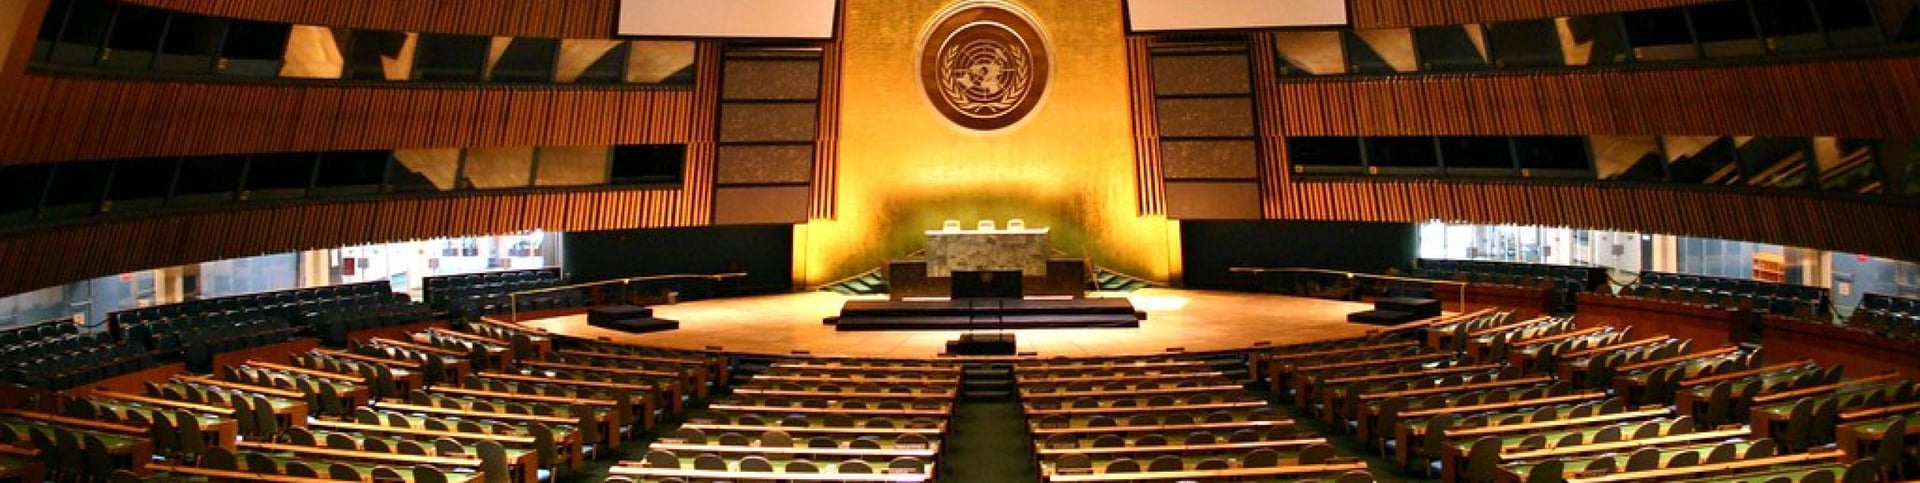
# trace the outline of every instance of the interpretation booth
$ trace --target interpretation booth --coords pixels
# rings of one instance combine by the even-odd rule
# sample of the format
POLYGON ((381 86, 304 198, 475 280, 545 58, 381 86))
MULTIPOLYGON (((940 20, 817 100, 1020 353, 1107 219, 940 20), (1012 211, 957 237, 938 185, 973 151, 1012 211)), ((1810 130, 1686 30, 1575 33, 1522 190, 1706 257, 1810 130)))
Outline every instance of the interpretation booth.
POLYGON ((981 221, 975 230, 962 230, 959 221, 948 220, 941 229, 925 231, 925 246, 921 257, 890 261, 888 266, 889 298, 883 301, 846 301, 839 316, 825 319, 839 330, 992 330, 1046 328, 1137 327, 1144 316, 1124 298, 1086 298, 1089 270, 1085 258, 1056 257, 1049 243, 1049 228, 1027 228, 1021 220, 1014 219, 1002 230, 991 220, 981 221))

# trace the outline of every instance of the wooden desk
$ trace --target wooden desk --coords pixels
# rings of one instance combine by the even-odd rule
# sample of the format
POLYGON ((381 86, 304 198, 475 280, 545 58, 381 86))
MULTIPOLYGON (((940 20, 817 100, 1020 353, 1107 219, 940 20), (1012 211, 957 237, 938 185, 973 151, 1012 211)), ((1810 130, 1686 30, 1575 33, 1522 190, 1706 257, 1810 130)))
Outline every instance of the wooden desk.
MULTIPOLYGON (((0 414, 24 419, 30 422, 50 423, 71 428, 102 433, 109 433, 133 440, 133 444, 109 449, 110 454, 127 457, 131 462, 131 469, 138 472, 151 461, 155 445, 148 437, 148 428, 91 420, 74 418, 55 414, 15 409, 0 409, 0 414)), ((225 447, 231 449, 232 440, 227 440, 225 447)), ((21 434, 24 442, 27 435, 21 434)))
MULTIPOLYGON (((1875 455, 1865 443, 1883 441, 1889 436, 1886 431, 1890 429, 1890 422, 1874 420, 1842 424, 1836 427, 1836 447, 1844 452, 1841 462, 1850 464, 1860 458, 1875 455)), ((1901 418, 1905 423, 1904 433, 1896 437, 1910 439, 1920 434, 1920 417, 1908 415, 1901 418)))
POLYGON ((901 374, 911 373, 953 374, 957 376, 961 371, 960 367, 951 365, 941 366, 882 366, 852 365, 784 361, 775 363, 770 367, 778 369, 795 369, 825 372, 887 373, 901 374))
POLYGON ((1371 441, 1373 436, 1391 428, 1373 428, 1373 423, 1379 415, 1378 405, 1371 403, 1397 397, 1408 398, 1417 398, 1437 395, 1465 393, 1495 389, 1507 389, 1553 383, 1553 378, 1546 376, 1504 380, 1498 380, 1486 383, 1470 384, 1452 387, 1434 387, 1392 392, 1361 394, 1355 408, 1358 412, 1352 417, 1357 423, 1358 436, 1362 442, 1371 441))
POLYGON ((1703 464, 1694 467, 1672 468, 1633 472, 1623 472, 1590 478, 1573 478, 1566 480, 1570 483, 1608 483, 1646 480, 1653 481, 1672 481, 1716 473, 1753 468, 1764 468, 1778 465, 1826 461, 1837 461, 1842 453, 1837 450, 1825 451, 1736 461, 1727 463, 1703 464))
POLYGON ((1058 414, 1070 416, 1131 414, 1169 412, 1206 412, 1220 410, 1264 408, 1269 406, 1265 401, 1247 401, 1243 402, 1213 403, 1186 405, 1153 406, 1082 408, 1039 409, 1027 407, 1025 412, 1030 418, 1058 414))
POLYGON ((1772 406, 1794 400, 1836 392, 1851 386, 1884 384, 1900 379, 1900 373, 1890 372, 1871 377, 1787 391, 1757 395, 1751 404, 1749 424, 1753 431, 1753 438, 1769 437, 1782 429, 1775 426, 1784 426, 1790 414, 1774 410, 1772 406))
POLYGON ((380 337, 367 338, 367 345, 377 347, 383 347, 416 353, 424 356, 439 357, 443 373, 438 375, 441 381, 459 381, 473 369, 471 363, 466 359, 471 355, 451 350, 380 337))
POLYGON ((180 384, 210 386, 241 391, 285 400, 285 405, 272 405, 271 409, 275 416, 282 420, 281 427, 306 427, 308 415, 312 410, 307 403, 306 393, 301 392, 220 380, 204 377, 181 374, 172 378, 180 384))
POLYGON ((781 397, 801 399, 832 399, 836 400, 849 399, 912 400, 931 400, 950 401, 956 397, 956 392, 952 390, 941 392, 920 392, 904 393, 888 392, 816 391, 802 390, 798 391, 749 387, 740 387, 733 390, 733 394, 746 396, 781 397))
POLYGON ((232 417, 235 411, 233 408, 206 405, 126 393, 96 388, 87 394, 96 397, 119 400, 175 409, 182 409, 199 413, 204 413, 232 417))
POLYGON ((1343 362, 1297 367, 1291 380, 1294 388, 1295 407, 1308 407, 1314 393, 1313 388, 1316 381, 1314 373, 1346 369, 1374 367, 1385 367, 1403 364, 1422 363, 1452 359, 1454 354, 1435 352, 1408 355, 1383 359, 1343 362))
MULTIPOLYGON (((679 374, 662 371, 593 366, 585 366, 561 363, 535 362, 522 362, 522 368, 537 371, 558 372, 588 372, 615 375, 633 376, 642 378, 655 387, 663 388, 667 398, 677 412, 683 405, 685 379, 679 374)), ((704 394, 706 386, 702 383, 696 385, 700 394, 704 394)), ((547 379, 568 380, 557 375, 547 376, 547 379)))
MULTIPOLYGON (((229 481, 283 483, 338 483, 337 481, 325 478, 315 478, 297 477, 280 474, 260 474, 244 471, 226 470, 180 465, 150 464, 146 467, 149 471, 205 477, 210 481, 229 481)), ((371 482, 371 477, 362 477, 362 482, 371 482)), ((449 478, 455 478, 456 474, 448 474, 449 478)))
POLYGON ((710 432, 724 432, 731 431, 746 434, 760 433, 770 430, 777 430, 797 436, 810 434, 829 435, 893 435, 916 434, 936 437, 944 433, 946 423, 942 422, 938 427, 930 428, 875 428, 853 427, 789 427, 773 425, 752 425, 710 424, 689 422, 680 427, 710 432))
POLYGON ((469 352, 459 357, 478 357, 486 359, 488 366, 495 369, 504 369, 512 366, 513 356, 509 343, 497 341, 482 341, 469 338, 475 336, 453 332, 461 336, 449 336, 443 333, 435 332, 430 327, 429 332, 409 334, 410 342, 423 347, 430 347, 449 350, 457 350, 438 343, 442 342, 467 349, 469 352))
POLYGON ((364 386, 368 382, 362 377, 357 375, 337 373, 281 364, 248 359, 241 366, 248 366, 286 373, 305 375, 310 377, 326 379, 364 386))
POLYGON ((1608 395, 1603 392, 1584 393, 1533 399, 1527 399, 1485 404, 1431 408, 1402 412, 1400 416, 1402 422, 1391 428, 1395 432, 1394 437, 1397 442, 1396 457, 1403 468, 1411 459, 1411 451, 1416 437, 1424 437, 1425 425, 1409 424, 1414 420, 1448 414, 1460 414, 1501 411, 1541 406, 1604 400, 1608 395))
POLYGON ((1665 336, 1656 336, 1649 338, 1594 348, 1562 355, 1557 357, 1559 361, 1556 374, 1564 381, 1572 381, 1577 385, 1584 384, 1584 376, 1589 370, 1592 359, 1596 356, 1624 350, 1664 343, 1676 343, 1675 339, 1665 336))
MULTIPOLYGON (((958 378, 943 379, 910 378, 888 377, 875 378, 820 376, 780 375, 762 373, 752 376, 748 382, 770 382, 821 383, 889 385, 902 384, 910 384, 920 386, 949 387, 956 386, 960 383, 958 378)), ((1103 382, 1107 379, 1096 379, 1103 382)))
POLYGON ((932 481, 932 474, 896 474, 884 473, 844 474, 832 472, 833 465, 823 465, 820 473, 788 473, 783 471, 767 472, 714 471, 706 470, 652 468, 620 464, 608 468, 608 474, 638 478, 658 479, 671 477, 685 479, 689 481, 782 481, 889 483, 919 483, 932 481))
POLYGON ((1219 470, 1188 470, 1168 472, 1065 474, 1044 475, 1046 482, 1128 482, 1151 481, 1178 481, 1189 480, 1196 481, 1229 480, 1242 478, 1295 477, 1308 475, 1342 473, 1354 471, 1365 471, 1369 468, 1365 462, 1313 465, 1285 465, 1273 467, 1251 468, 1242 467, 1219 470))
MULTIPOLYGON (((590 416, 575 418, 552 416, 478 412, 460 409, 387 402, 381 402, 374 407, 378 408, 417 414, 443 416, 454 416, 508 422, 537 422, 548 425, 578 426, 584 422, 593 420, 590 416)), ((617 448, 620 439, 618 428, 613 421, 609 421, 602 433, 602 441, 590 442, 585 443, 606 443, 610 449, 617 448)))
MULTIPOLYGON (((425 392, 432 394, 495 399, 500 400, 571 406, 575 405, 604 408, 608 409, 609 429, 617 434, 620 423, 631 416, 620 413, 630 412, 630 407, 626 402, 607 399, 550 396, 469 389, 452 386, 429 386, 425 392)), ((651 400, 647 400, 645 407, 645 416, 642 422, 645 429, 652 429, 654 425, 651 400)))
POLYGON ((1019 389, 1022 399, 1030 400, 1037 399, 1063 399, 1087 397, 1095 398, 1118 397, 1132 398, 1165 395, 1169 396, 1223 393, 1241 393, 1246 389, 1238 385, 1210 385, 1146 389, 1075 391, 1040 392, 1029 389, 1019 389))
POLYGON ((1224 423, 1213 423, 1142 425, 1123 425, 1103 427, 1080 427, 1051 428, 1042 426, 1037 423, 1029 423, 1029 431, 1033 433, 1037 439, 1043 439, 1047 436, 1057 434, 1102 434, 1144 432, 1158 433, 1250 429, 1268 429, 1294 426, 1293 420, 1262 421, 1240 421, 1224 423))
POLYGON ((650 450, 654 449, 672 451, 678 454, 699 454, 703 453, 779 455, 788 456, 834 456, 842 459, 876 457, 890 458, 897 457, 916 457, 930 462, 939 454, 939 445, 936 441, 926 448, 903 449, 899 448, 872 449, 788 447, 742 446, 656 442, 649 446, 650 450))
POLYGON ((927 416, 945 417, 951 414, 951 406, 944 406, 940 409, 935 410, 923 409, 879 409, 875 408, 859 409, 827 408, 814 408, 779 406, 744 405, 725 403, 714 403, 709 408, 715 410, 756 412, 783 414, 842 414, 853 416, 927 416))
POLYGON ((1325 379, 1317 387, 1322 397, 1322 419, 1331 422, 1338 422, 1342 418, 1357 420, 1359 416, 1360 394, 1353 387, 1386 382, 1414 379, 1430 380, 1452 375, 1469 375, 1477 373, 1487 373, 1499 370, 1503 367, 1495 363, 1484 365, 1460 366, 1445 368, 1325 379))
POLYGON ((1615 394, 1629 401, 1640 401, 1641 392, 1650 381, 1636 378, 1634 372, 1668 366, 1674 364, 1701 361, 1738 352, 1738 347, 1728 346, 1690 354, 1684 354, 1657 360, 1652 360, 1620 366, 1614 370, 1615 377, 1612 383, 1615 389, 1615 394))
MULTIPOLYGON (((493 441, 508 447, 528 448, 535 446, 536 440, 531 436, 523 436, 453 431, 440 431, 389 426, 327 421, 322 420, 312 423, 313 428, 347 432, 374 433, 410 437, 425 438, 429 440, 447 437, 462 441, 493 441)), ((565 458, 570 468, 578 468, 582 461, 582 454, 578 431, 569 432, 567 439, 555 441, 556 451, 565 458)))
MULTIPOLYGON (((256 450, 270 452, 292 453, 298 455, 308 455, 322 458, 372 462, 409 467, 419 464, 431 465, 441 469, 454 468, 471 468, 478 471, 483 461, 476 456, 469 458, 381 453, 289 444, 245 442, 239 444, 241 450, 256 450)), ((509 461, 508 464, 520 468, 519 475, 515 480, 524 483, 536 483, 539 466, 537 452, 527 451, 516 461, 509 461)))
POLYGON ((579 388, 588 388, 615 391, 626 391, 644 399, 642 409, 650 416, 655 405, 662 402, 669 405, 673 413, 677 414, 683 411, 683 402, 676 391, 668 391, 672 397, 661 397, 659 387, 653 384, 622 383, 605 381, 595 381, 549 377, 532 376, 514 373, 484 372, 476 374, 481 378, 517 383, 534 384, 546 384, 579 388), (667 399, 660 402, 656 399, 667 399))
POLYGON ((1282 450, 1303 448, 1309 445, 1327 443, 1323 437, 1307 439, 1203 444, 1194 445, 1178 444, 1141 446, 1052 448, 1045 447, 1043 442, 1035 441, 1036 453, 1043 459, 1070 454, 1080 454, 1089 456, 1104 455, 1122 455, 1136 453, 1163 454, 1187 452, 1241 451, 1265 448, 1282 450))
POLYGON ((1660 447, 1673 446, 1680 443, 1715 442, 1748 436, 1748 429, 1731 429, 1662 436, 1646 439, 1617 441, 1548 448, 1525 451, 1502 452, 1500 458, 1504 461, 1519 461, 1536 460, 1574 455, 1599 453, 1626 452, 1641 447, 1660 447))
MULTIPOLYGON (((1447 430, 1442 437, 1448 442, 1457 439, 1473 439, 1485 436, 1498 436, 1516 433, 1525 433, 1614 422, 1656 418, 1673 414, 1666 408, 1643 410, 1580 418, 1509 425, 1479 427, 1447 430)), ((1458 445, 1446 443, 1444 453, 1436 456, 1442 461, 1443 480, 1450 482, 1459 481, 1458 473, 1467 462, 1466 451, 1458 445)))

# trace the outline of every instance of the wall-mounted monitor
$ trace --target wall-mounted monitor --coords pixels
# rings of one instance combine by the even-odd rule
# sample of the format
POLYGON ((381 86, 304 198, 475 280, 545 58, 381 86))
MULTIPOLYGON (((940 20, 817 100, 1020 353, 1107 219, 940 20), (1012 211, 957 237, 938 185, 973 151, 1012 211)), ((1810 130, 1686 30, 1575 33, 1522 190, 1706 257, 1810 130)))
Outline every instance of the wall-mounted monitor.
POLYGON ((617 32, 623 36, 684 38, 774 39, 829 39, 834 37, 838 0, 621 0, 617 32))
POLYGON ((1346 25, 1349 21, 1346 0, 1126 0, 1129 29, 1133 32, 1158 32, 1249 29, 1346 25))

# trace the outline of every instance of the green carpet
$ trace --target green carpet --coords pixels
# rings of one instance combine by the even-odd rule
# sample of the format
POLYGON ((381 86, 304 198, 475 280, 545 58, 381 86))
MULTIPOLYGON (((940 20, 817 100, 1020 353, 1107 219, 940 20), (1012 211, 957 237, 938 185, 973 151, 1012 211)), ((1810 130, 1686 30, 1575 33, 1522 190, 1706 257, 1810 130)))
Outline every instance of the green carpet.
POLYGON ((937 467, 938 479, 944 482, 971 483, 975 482, 1014 483, 1038 482, 1037 468, 1030 438, 1024 429, 1025 419, 1018 404, 1013 402, 983 402, 959 401, 955 405, 947 436, 942 440, 943 456, 937 467))

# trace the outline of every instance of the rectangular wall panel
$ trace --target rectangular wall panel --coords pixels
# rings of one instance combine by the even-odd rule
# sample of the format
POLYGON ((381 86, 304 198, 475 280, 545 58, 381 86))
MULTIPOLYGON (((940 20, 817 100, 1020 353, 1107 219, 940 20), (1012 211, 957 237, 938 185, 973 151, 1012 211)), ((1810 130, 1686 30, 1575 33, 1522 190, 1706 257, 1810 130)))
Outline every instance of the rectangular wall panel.
POLYGON ((1205 182, 1168 180, 1166 184, 1168 196, 1168 217, 1185 220, 1252 220, 1261 218, 1259 184, 1253 181, 1237 182, 1205 182))
POLYGON ((715 194, 714 219, 716 225, 759 224, 783 224, 804 223, 807 218, 807 202, 809 191, 806 186, 775 186, 771 187, 727 187, 718 189, 715 194))
POLYGON ((1160 135, 1165 138, 1184 137, 1252 137, 1254 133, 1253 108, 1249 97, 1231 98, 1162 98, 1156 101, 1160 135))
POLYGON ((1255 180, 1258 176, 1258 149, 1254 139, 1238 140, 1162 141, 1161 147, 1165 177, 1169 180, 1192 179, 1221 180, 1232 179, 1255 180))
POLYGON ((717 171, 716 182, 720 185, 759 184, 806 184, 812 179, 814 146, 803 145, 727 145, 719 147, 716 161, 717 171))

